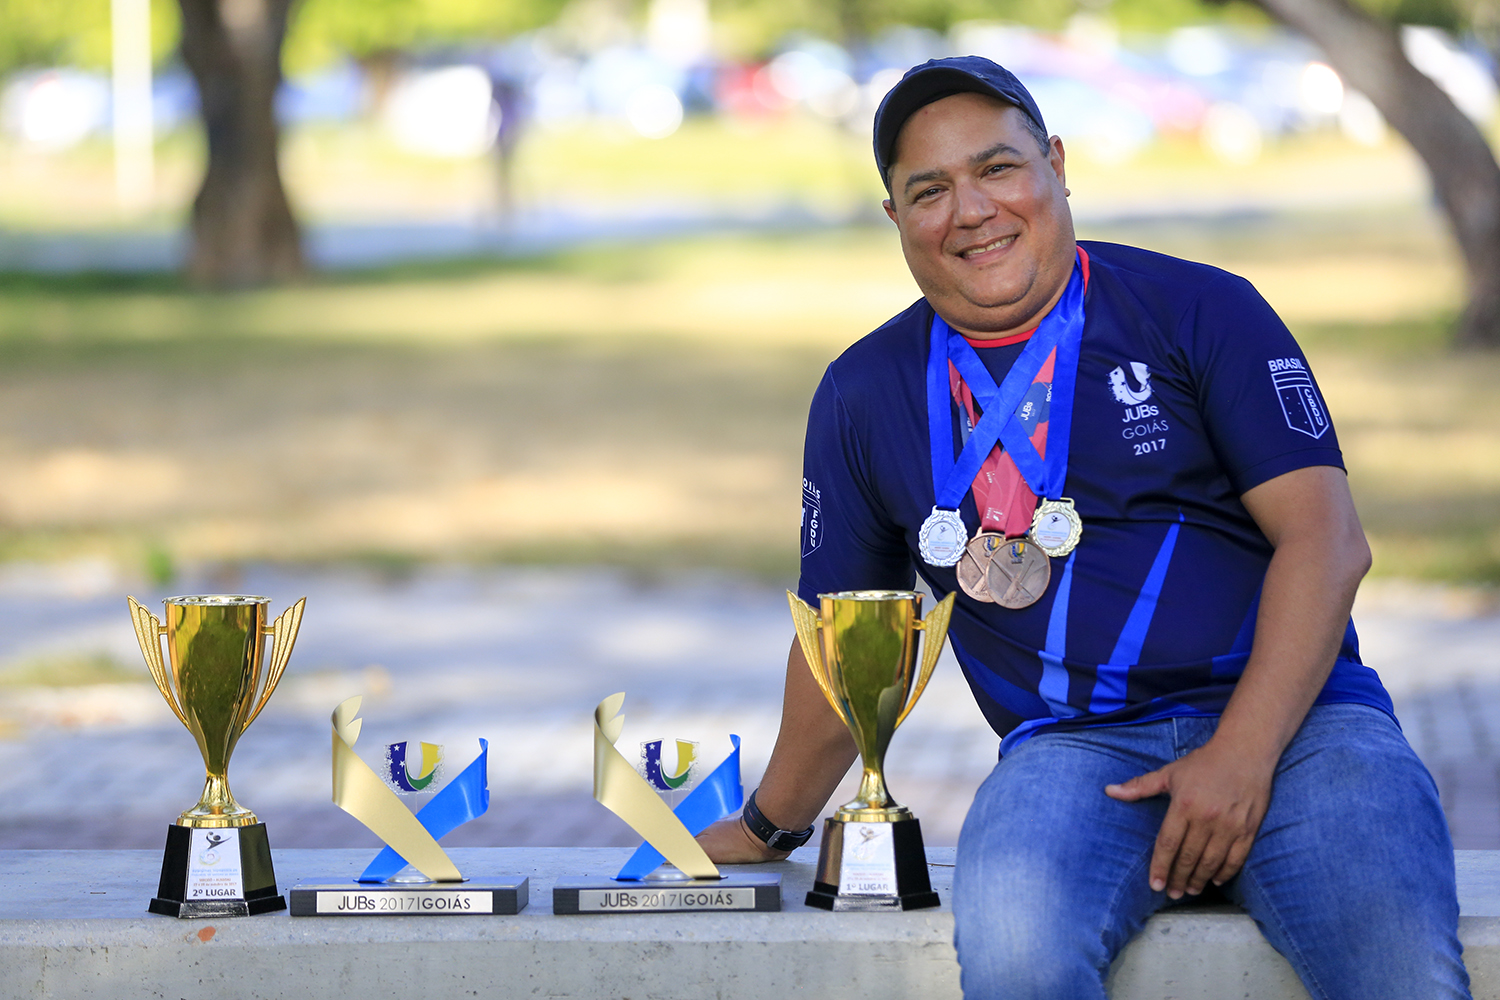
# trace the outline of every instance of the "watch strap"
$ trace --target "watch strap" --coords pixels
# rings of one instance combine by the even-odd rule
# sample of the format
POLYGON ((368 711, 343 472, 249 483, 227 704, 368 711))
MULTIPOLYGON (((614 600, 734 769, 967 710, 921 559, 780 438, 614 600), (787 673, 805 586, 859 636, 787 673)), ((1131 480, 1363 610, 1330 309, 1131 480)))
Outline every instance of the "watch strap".
POLYGON ((756 793, 758 789, 750 794, 744 805, 742 817, 747 828, 755 836, 773 850, 788 852, 804 845, 813 835, 815 827, 811 826, 799 832, 784 830, 769 821, 759 809, 756 803, 756 793))

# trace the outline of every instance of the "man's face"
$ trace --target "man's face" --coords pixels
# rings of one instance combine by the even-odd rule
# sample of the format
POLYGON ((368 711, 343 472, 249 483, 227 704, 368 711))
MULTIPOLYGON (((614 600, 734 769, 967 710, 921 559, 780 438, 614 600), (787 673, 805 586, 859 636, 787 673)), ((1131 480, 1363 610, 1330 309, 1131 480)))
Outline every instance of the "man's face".
POLYGON ((1023 111, 983 94, 959 93, 920 108, 906 121, 897 139, 886 213, 897 224, 906 261, 923 295, 951 327, 981 338, 999 337, 1029 329, 1060 296, 1073 267, 1075 242, 1065 183, 1063 146, 1055 136, 1045 154, 1025 127, 1023 111))

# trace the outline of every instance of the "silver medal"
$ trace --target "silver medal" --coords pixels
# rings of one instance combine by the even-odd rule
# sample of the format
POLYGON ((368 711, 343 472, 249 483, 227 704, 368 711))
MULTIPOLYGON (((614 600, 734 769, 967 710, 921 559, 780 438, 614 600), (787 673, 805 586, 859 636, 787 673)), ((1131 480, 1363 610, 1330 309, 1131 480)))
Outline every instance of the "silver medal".
POLYGON ((924 562, 932 566, 949 567, 958 564, 963 555, 968 539, 967 529, 958 511, 944 509, 934 506, 931 512, 921 525, 918 538, 919 553, 924 562))

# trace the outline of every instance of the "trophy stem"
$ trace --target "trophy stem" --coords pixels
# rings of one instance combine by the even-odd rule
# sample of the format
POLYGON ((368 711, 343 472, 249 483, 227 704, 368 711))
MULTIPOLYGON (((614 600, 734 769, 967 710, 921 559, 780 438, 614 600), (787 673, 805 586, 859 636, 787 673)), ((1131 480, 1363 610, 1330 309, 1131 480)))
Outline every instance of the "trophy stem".
POLYGON ((217 828, 250 826, 259 823, 253 811, 237 804, 229 787, 226 773, 207 773, 203 792, 197 805, 181 814, 176 822, 178 826, 197 828, 217 828))
POLYGON ((911 818, 912 814, 908 807, 896 803, 888 793, 881 770, 865 761, 860 785, 855 799, 841 806, 835 813, 835 819, 844 822, 890 822, 911 818))

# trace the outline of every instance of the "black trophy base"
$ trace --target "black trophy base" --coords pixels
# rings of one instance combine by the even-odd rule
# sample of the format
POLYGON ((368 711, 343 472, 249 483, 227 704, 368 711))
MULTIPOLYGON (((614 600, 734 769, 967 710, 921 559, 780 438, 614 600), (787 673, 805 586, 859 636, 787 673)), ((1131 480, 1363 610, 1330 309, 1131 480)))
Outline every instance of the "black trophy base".
POLYGON ((838 912, 867 912, 912 910, 940 906, 940 896, 931 889, 919 821, 914 818, 879 824, 841 821, 826 819, 814 888, 806 895, 805 905, 838 912), (871 837, 863 836, 872 827, 871 837))
POLYGON ((289 890, 291 916, 460 916, 515 915, 529 903, 529 878, 516 876, 502 876, 479 882, 443 883, 374 883, 298 884, 289 890))
POLYGON ((193 829, 174 825, 169 827, 157 895, 148 905, 148 912, 179 918, 213 918, 255 915, 287 909, 286 898, 278 893, 265 824, 231 828, 237 833, 239 848, 239 878, 218 880, 225 884, 212 889, 219 898, 194 898, 204 891, 201 887, 206 880, 198 874, 201 869, 191 858, 193 829))
POLYGON ((669 881, 566 878, 557 880, 553 889, 553 914, 561 915, 691 912, 779 912, 781 908, 781 876, 766 874, 735 874, 723 878, 669 881))

